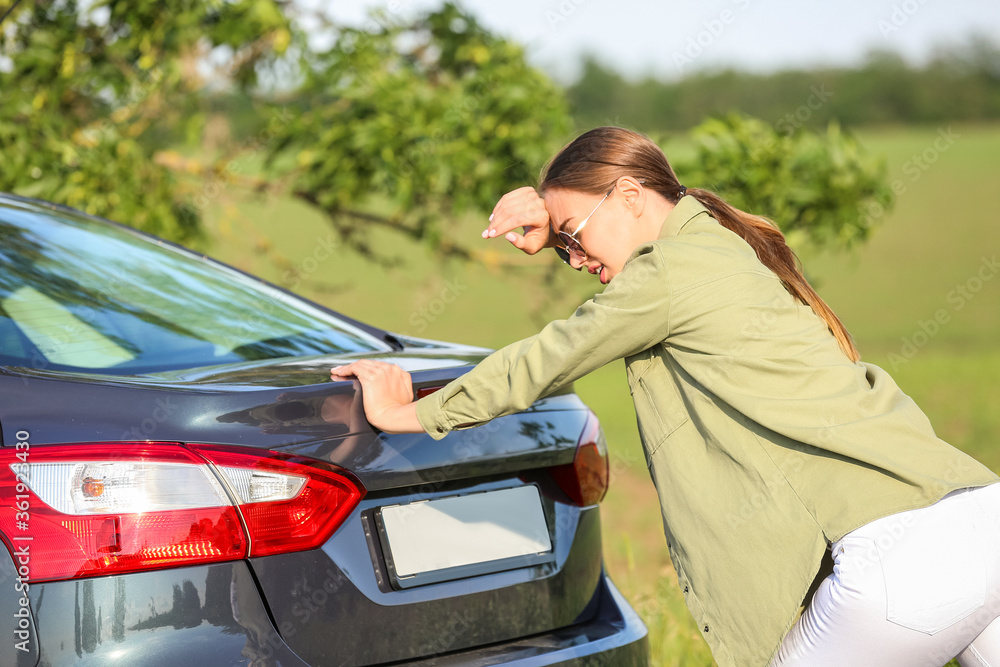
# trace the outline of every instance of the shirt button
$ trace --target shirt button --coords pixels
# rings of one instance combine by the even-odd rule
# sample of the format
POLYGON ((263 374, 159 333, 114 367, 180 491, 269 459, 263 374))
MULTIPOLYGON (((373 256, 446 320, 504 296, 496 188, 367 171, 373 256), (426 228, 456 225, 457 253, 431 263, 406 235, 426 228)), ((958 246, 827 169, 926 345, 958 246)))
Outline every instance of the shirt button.
POLYGON ((688 593, 689 591, 689 586, 685 585, 683 591, 684 593, 688 593))
POLYGON ((703 630, 704 630, 705 633, 709 632, 709 626, 707 625, 705 625, 703 630))

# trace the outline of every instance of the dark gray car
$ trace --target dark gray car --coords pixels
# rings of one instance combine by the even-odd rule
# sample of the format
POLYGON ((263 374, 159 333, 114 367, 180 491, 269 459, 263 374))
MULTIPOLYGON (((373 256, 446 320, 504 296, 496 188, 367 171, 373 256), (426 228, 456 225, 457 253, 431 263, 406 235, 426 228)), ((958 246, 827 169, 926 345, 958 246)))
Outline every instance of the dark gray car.
POLYGON ((435 441, 423 434, 385 435, 365 422, 357 385, 329 380, 328 368, 362 357, 385 359, 408 369, 421 396, 473 367, 489 350, 403 337, 351 320, 230 267, 128 228, 50 204, 3 195, 0 206, 0 538, 0 665, 99 665, 647 665, 647 630, 603 571, 598 506, 608 479, 606 446, 595 417, 568 387, 524 411, 435 441))

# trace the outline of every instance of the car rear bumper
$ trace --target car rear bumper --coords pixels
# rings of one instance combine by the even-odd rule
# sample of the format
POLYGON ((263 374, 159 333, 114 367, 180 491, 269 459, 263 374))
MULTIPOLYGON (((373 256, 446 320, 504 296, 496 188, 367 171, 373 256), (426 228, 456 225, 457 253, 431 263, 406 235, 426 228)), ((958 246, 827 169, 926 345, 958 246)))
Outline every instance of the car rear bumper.
POLYGON ((650 664, 647 629, 642 621, 618 590, 608 576, 603 574, 595 597, 598 603, 597 612, 590 621, 551 632, 517 640, 405 663, 413 667, 482 667, 490 666, 525 667, 555 666, 578 667, 612 666, 617 667, 645 667, 650 664))
MULTIPOLYGON (((126 664, 144 667, 223 665, 309 667, 287 647, 269 620, 243 561, 216 565, 38 585, 31 590, 34 623, 31 644, 41 655, 12 650, 0 653, 0 665, 34 665, 38 656, 42 665, 93 665, 126 664), (146 602, 125 602, 125 596, 132 600, 145 598, 146 602)), ((603 572, 593 602, 595 610, 587 621, 542 634, 398 664, 419 667, 485 666, 532 667, 554 665, 580 667, 584 666, 645 667, 649 665, 647 628, 603 572)))

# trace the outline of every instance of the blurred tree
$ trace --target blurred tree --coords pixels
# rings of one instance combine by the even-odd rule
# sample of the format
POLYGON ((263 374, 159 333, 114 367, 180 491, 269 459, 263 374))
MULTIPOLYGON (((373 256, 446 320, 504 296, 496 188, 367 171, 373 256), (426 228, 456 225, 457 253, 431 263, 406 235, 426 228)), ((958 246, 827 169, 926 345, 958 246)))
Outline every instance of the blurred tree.
POLYGON ((279 125, 265 150, 270 177, 288 183, 291 194, 325 212, 345 243, 372 258, 378 257, 368 243, 366 231, 381 225, 427 243, 445 253, 468 257, 470 251, 454 244, 446 228, 462 210, 490 211, 501 193, 529 182, 569 129, 568 111, 561 92, 547 77, 527 64, 521 47, 490 34, 470 16, 450 3, 405 25, 392 21, 388 14, 375 14, 377 29, 341 28, 331 49, 303 57, 304 82, 285 102, 303 110, 279 125), (389 214, 375 214, 365 207, 375 193, 389 202, 389 214))
MULTIPOLYGON (((489 211, 503 192, 534 181, 539 166, 572 135, 565 96, 547 77, 527 64, 522 48, 488 32, 471 16, 450 3, 405 22, 382 10, 361 29, 336 25, 323 15, 277 0, 174 0, 166 12, 162 2, 118 0, 29 2, 14 8, 0 32, 0 189, 68 204, 187 244, 199 239, 202 212, 225 190, 251 196, 260 191, 294 197, 323 212, 346 246, 376 261, 390 261, 369 239, 372 229, 390 229, 447 255, 505 262, 495 249, 474 253, 448 232, 463 210, 489 211), (181 140, 208 136, 221 155, 196 145, 193 157, 176 150, 181 140), (248 138, 227 140, 234 122, 248 138), (205 99, 231 101, 206 110, 205 99)), ((695 133, 698 157, 681 169, 689 182, 709 186, 819 243, 863 240, 873 216, 862 214, 875 202, 887 202, 878 165, 862 156, 856 144, 833 129, 823 136, 792 129, 782 136, 761 121, 733 118, 709 121, 695 133)), ((592 103, 629 92, 591 62, 586 75, 602 87, 590 97, 592 103)))
POLYGON ((781 228, 792 248, 820 247, 845 248, 867 239, 873 226, 892 205, 893 195, 887 184, 887 168, 883 159, 866 154, 856 140, 844 133, 836 123, 830 123, 825 135, 801 129, 788 133, 780 132, 763 121, 735 114, 709 119, 693 130, 695 152, 692 158, 673 162, 681 182, 715 190, 736 207, 773 219, 781 228))
POLYGON ((122 221, 165 237, 190 242, 199 235, 198 213, 178 190, 175 176, 153 160, 151 148, 139 141, 151 125, 183 121, 187 96, 204 86, 197 64, 218 49, 230 52, 228 76, 251 84, 257 63, 281 52, 289 40, 288 23, 271 0, 234 0, 226 3, 192 1, 176 2, 166 11, 163 2, 151 0, 120 0, 33 2, 27 0, 12 9, 0 31, 0 189, 49 200, 122 221))
POLYGON ((1000 45, 995 36, 971 35, 965 42, 937 49, 926 64, 914 65, 892 51, 872 51, 860 67, 793 69, 763 74, 735 70, 695 71, 679 80, 660 80, 650 77, 634 82, 589 56, 578 79, 566 89, 573 115, 585 124, 599 124, 611 119, 647 132, 691 129, 709 115, 721 115, 735 111, 770 121, 779 130, 788 132, 800 125, 821 130, 833 119, 847 126, 899 123, 930 123, 1000 119, 1000 45))

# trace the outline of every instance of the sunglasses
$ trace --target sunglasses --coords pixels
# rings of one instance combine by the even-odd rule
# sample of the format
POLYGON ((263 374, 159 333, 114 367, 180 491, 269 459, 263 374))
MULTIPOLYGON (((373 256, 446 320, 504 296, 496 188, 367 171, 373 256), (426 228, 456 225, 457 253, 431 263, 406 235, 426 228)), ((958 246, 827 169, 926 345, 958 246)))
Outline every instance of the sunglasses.
POLYGON ((586 260, 588 256, 585 250, 576 238, 577 234, 582 230, 592 216, 614 190, 615 186, 611 187, 604 197, 584 220, 580 223, 572 234, 562 231, 557 232, 557 237, 563 245, 554 247, 557 254, 564 263, 569 264, 572 257, 576 257, 581 263, 586 260))

